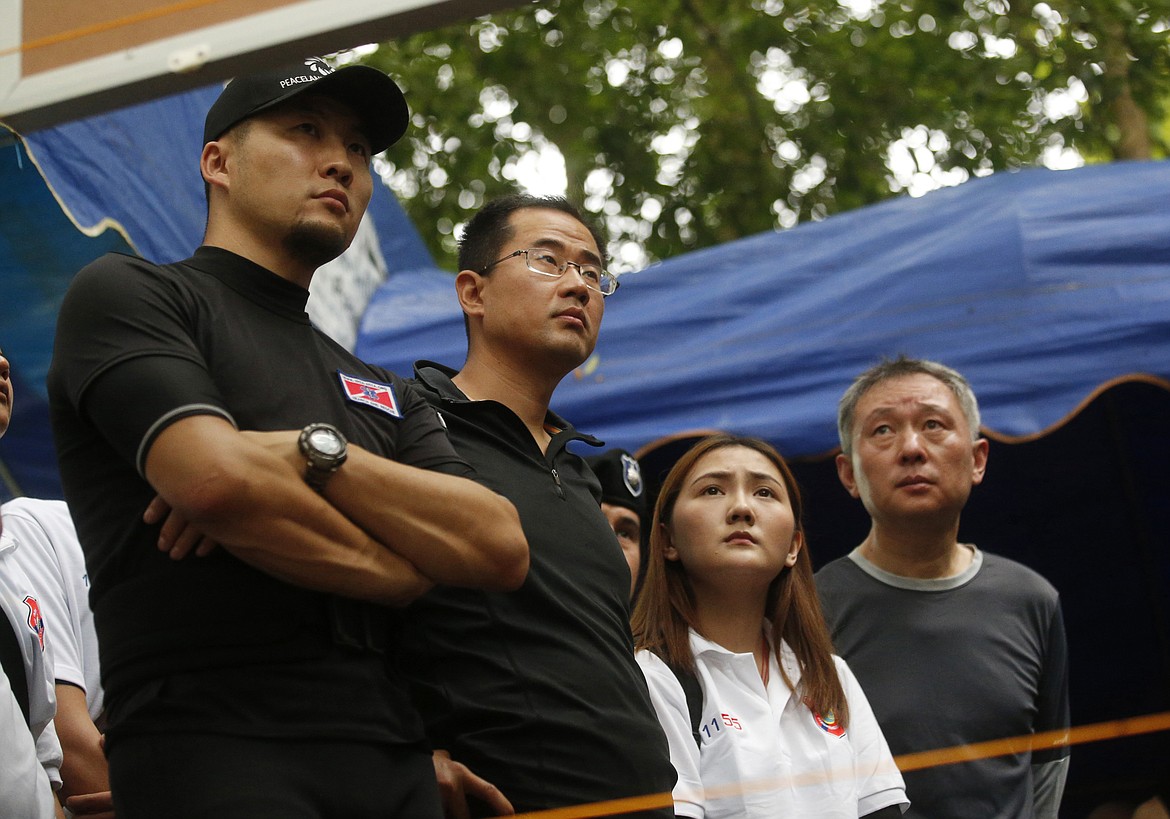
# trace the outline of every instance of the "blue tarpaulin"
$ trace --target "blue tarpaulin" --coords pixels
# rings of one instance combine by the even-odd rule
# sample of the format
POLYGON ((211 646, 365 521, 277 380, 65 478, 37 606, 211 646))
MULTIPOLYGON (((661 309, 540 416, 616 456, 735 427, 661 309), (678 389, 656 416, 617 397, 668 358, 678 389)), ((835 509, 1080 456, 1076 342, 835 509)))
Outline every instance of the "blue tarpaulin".
MULTIPOLYGON (((621 289, 608 300, 597 352, 555 393, 554 407, 579 427, 631 451, 662 437, 714 427, 764 437, 792 456, 823 453, 836 446, 835 404, 853 377, 881 357, 904 353, 941 360, 966 374, 980 398, 986 430, 1002 439, 1027 439, 1057 425, 1100 389, 1121 379, 1154 379, 1170 388, 1170 162, 1145 162, 1095 166, 1069 171, 1032 170, 997 174, 916 198, 901 198, 778 233, 768 233, 687 254, 622 277, 621 289)), ((460 366, 466 344, 450 276, 431 270, 388 279, 369 305, 359 336, 358 354, 404 373, 421 356, 460 366)))

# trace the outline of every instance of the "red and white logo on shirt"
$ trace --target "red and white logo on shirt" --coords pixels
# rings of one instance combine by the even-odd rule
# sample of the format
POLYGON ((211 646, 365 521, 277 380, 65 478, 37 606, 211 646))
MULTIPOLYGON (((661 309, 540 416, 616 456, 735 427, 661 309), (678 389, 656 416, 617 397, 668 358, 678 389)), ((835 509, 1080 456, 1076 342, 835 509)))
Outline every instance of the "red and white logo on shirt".
POLYGON ((843 737, 845 734, 845 729, 837 719, 833 711, 828 711, 823 716, 816 710, 810 707, 813 718, 817 726, 827 733, 837 737, 843 737))
POLYGON ((397 418, 403 418, 392 385, 368 380, 348 375, 339 371, 338 373, 345 396, 348 400, 371 407, 397 418))
POLYGON ((37 637, 41 651, 44 652, 44 639, 45 627, 38 601, 30 595, 25 597, 23 601, 28 609, 27 623, 30 629, 37 637))

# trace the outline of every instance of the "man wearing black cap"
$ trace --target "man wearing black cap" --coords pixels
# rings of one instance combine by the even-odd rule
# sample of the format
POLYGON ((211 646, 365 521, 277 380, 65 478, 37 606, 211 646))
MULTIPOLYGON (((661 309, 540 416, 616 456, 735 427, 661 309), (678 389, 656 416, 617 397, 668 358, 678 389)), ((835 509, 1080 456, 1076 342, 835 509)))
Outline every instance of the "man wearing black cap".
POLYGON ((408 113, 400 91, 386 75, 361 65, 334 71, 314 58, 288 69, 231 82, 208 114, 200 166, 208 187, 209 213, 204 243, 189 260, 166 265, 110 254, 79 272, 63 304, 48 385, 63 484, 88 561, 109 719, 107 750, 117 815, 126 817, 435 817, 439 811, 432 764, 399 674, 386 662, 385 647, 396 623, 384 606, 402 606, 439 583, 509 590, 523 581, 527 548, 512 504, 463 477, 471 471, 452 449, 434 411, 398 376, 359 361, 311 325, 304 311, 314 270, 350 245, 373 189, 368 159, 404 134, 408 113), (193 531, 223 546, 186 561, 193 531), (161 526, 157 504, 142 514, 156 494, 174 511, 161 526))
POLYGON ((601 483, 601 508, 614 532, 630 570, 631 577, 630 594, 632 600, 638 587, 648 547, 647 536, 647 500, 639 462, 623 449, 611 449, 601 454, 584 458, 601 483))

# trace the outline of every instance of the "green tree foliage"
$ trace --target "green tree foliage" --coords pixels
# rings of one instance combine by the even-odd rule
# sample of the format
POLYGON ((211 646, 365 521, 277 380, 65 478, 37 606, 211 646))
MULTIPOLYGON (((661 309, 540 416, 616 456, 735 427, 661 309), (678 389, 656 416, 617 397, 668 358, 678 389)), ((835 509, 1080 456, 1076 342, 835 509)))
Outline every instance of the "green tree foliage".
POLYGON ((1170 0, 952 0, 885 2, 881 0, 551 0, 382 45, 362 58, 399 78, 412 104, 412 136, 386 154, 392 186, 443 265, 452 268, 456 228, 488 197, 517 189, 521 166, 538 151, 554 145, 564 157, 568 195, 603 217, 614 237, 617 269, 637 258, 660 258, 875 202, 900 192, 958 182, 970 176, 1045 163, 1167 156, 1170 83, 1170 0))

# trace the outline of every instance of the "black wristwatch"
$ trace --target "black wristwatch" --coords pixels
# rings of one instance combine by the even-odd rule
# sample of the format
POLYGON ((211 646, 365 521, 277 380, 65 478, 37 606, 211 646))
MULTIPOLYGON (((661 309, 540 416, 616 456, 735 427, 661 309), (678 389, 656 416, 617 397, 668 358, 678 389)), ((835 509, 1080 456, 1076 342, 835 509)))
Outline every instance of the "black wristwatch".
POLYGON ((328 423, 313 423, 303 428, 298 441, 299 449, 308 461, 304 479, 313 489, 320 493, 324 491, 328 479, 340 468, 347 458, 347 440, 338 428, 328 423))

